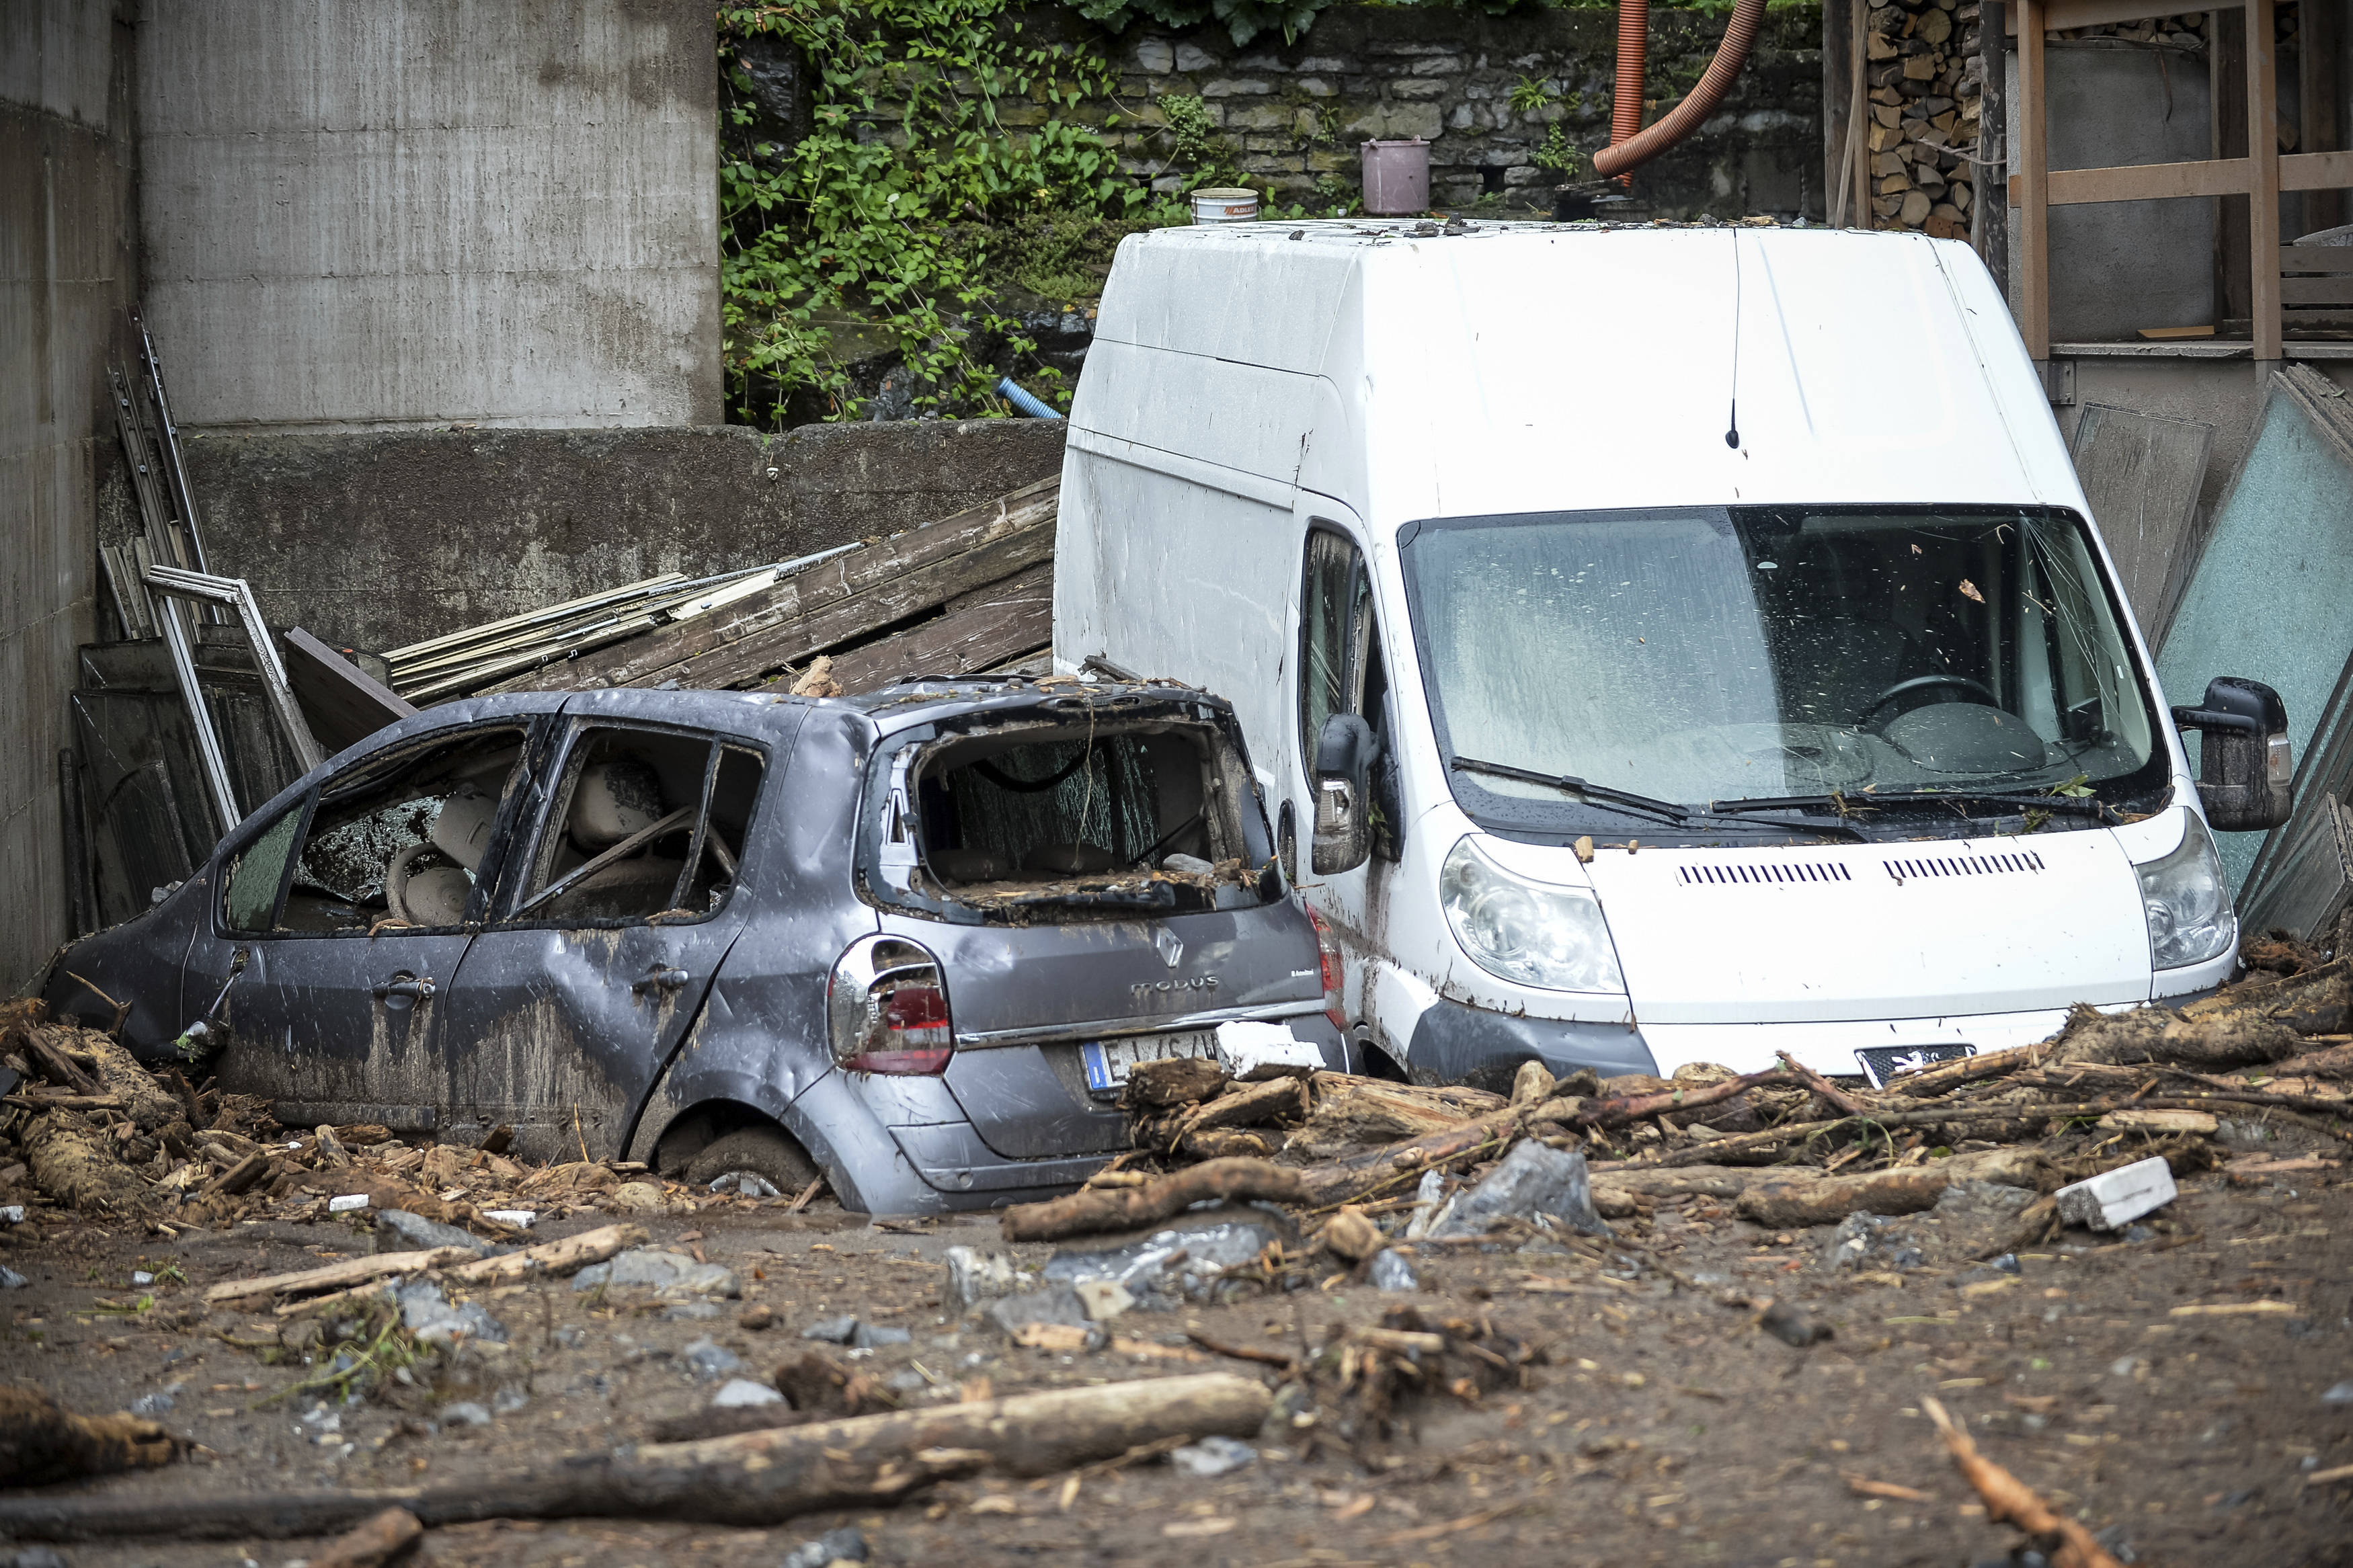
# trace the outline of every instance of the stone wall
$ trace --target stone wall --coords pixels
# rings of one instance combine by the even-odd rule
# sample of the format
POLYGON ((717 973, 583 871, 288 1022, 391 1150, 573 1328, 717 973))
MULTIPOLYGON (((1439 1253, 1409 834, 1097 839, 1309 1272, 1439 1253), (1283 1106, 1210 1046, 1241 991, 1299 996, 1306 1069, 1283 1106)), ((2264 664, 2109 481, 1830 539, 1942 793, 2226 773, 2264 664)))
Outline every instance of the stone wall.
MULTIPOLYGON (((1535 161, 1556 125, 1567 143, 1588 154, 1607 143, 1613 96, 1616 17, 1611 10, 1520 10, 1500 17, 1449 9, 1339 5, 1320 14, 1308 32, 1290 46, 1270 33, 1240 48, 1218 24, 1173 33, 1139 25, 1109 38, 1066 9, 1029 13, 1025 33, 1096 42, 1123 72, 1116 100, 1089 104, 1083 116, 1120 147, 1129 174, 1172 191, 1181 185, 1162 99, 1198 96, 1246 181, 1280 202, 1317 205, 1360 190, 1360 142, 1421 136, 1431 143, 1431 200, 1440 210, 1466 210, 1481 200, 1549 207, 1563 174, 1535 161), (1524 84, 1545 101, 1515 108, 1513 93, 1524 84)), ((1820 21, 1812 8, 1769 12, 1757 47, 1730 96, 1695 136, 1638 172, 1624 216, 1822 216, 1820 21)), ((1725 20, 1683 10, 1651 11, 1646 123, 1679 101, 1712 58, 1725 20)), ((1013 124, 1043 122, 1046 110, 1014 107, 1005 116, 1013 124)))
POLYGON ((135 170, 132 139, 127 16, 91 0, 13 0, 0 10, 0 995, 36 977, 70 921, 61 827, 58 751, 71 744, 67 701, 75 679, 77 647, 90 636, 94 607, 93 454, 115 442, 104 372, 110 345, 132 290, 135 170))
MULTIPOLYGON (((790 558, 921 524, 1060 471, 1065 426, 1055 420, 815 425, 772 436, 738 426, 599 431, 430 430, 344 435, 197 433, 186 444, 192 486, 201 502, 213 569, 250 580, 271 626, 301 626, 332 642, 379 651, 671 571, 695 577, 790 558)), ((132 502, 116 447, 103 451, 102 525, 110 541, 132 531, 132 502)))

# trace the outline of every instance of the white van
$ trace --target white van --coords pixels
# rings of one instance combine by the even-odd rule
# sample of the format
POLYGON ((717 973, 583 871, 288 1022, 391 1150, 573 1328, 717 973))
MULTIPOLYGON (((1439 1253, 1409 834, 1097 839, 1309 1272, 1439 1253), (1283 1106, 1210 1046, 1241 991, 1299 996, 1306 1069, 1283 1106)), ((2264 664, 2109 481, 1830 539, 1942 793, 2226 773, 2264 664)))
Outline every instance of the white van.
POLYGON ((2031 363, 1994 284, 1968 247, 1905 235, 1710 226, 1679 228, 1362 221, 1201 226, 1134 236, 1120 247, 1072 412, 1062 487, 1053 622, 1057 670, 1170 677, 1227 696, 1240 713, 1289 866, 1340 947, 1342 1010, 1372 1069, 1500 1088, 1521 1061, 1664 1074, 1693 1060, 1760 1069, 1782 1051, 1826 1074, 1851 1075, 2048 1037, 2075 1003, 2115 1008, 2209 991, 2237 963, 2237 929, 2208 828, 2272 826, 2288 801, 2284 714, 2268 688, 2217 680, 2201 709, 2168 712, 2031 363), (2176 724, 2206 731, 2194 781, 2176 724))

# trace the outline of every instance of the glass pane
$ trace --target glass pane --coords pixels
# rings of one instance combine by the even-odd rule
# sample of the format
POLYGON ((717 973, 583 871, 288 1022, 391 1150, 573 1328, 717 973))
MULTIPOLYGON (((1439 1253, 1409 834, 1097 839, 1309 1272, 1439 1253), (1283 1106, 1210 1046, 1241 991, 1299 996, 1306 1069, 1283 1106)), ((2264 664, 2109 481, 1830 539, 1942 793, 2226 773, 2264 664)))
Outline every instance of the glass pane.
POLYGON ((303 803, 297 802, 231 863, 224 889, 224 911, 227 923, 232 930, 246 931, 269 931, 286 866, 301 825, 303 803))
POLYGON ((519 727, 476 731, 360 771, 336 782, 320 803, 303 846, 280 928, 301 931, 366 931, 390 921, 411 928, 455 927, 464 920, 499 808, 519 769, 525 734, 519 727))
POLYGON ((708 776, 712 744, 708 739, 618 729, 586 731, 571 753, 553 827, 543 842, 529 896, 555 888, 554 895, 522 910, 525 921, 586 924, 640 921, 675 909, 708 776))
MULTIPOLYGON (((2085 774, 2095 784, 2137 774, 2152 758, 2154 733, 2146 700, 2081 526, 2069 519, 2009 510, 1920 515, 1737 509, 1472 520, 1425 527, 1407 550, 1409 574, 1437 701, 1453 753, 1687 804, 1864 790, 2034 791, 2085 774)), ((1561 799, 1544 786, 1481 774, 1477 788, 1531 800, 1561 799)))
POLYGON ((1356 550, 1348 540, 1319 529, 1308 534, 1302 600, 1302 644, 1300 667, 1302 760, 1312 771, 1315 748, 1326 718, 1346 708, 1349 643, 1356 582, 1361 576, 1356 550))

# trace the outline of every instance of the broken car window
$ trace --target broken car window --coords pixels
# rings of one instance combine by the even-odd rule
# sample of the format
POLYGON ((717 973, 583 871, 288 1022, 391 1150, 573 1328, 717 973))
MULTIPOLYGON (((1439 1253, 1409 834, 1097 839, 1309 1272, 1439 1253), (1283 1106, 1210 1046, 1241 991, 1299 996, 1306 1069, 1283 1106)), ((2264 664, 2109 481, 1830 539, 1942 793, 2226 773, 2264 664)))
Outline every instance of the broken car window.
MULTIPOLYGON (((1421 524, 1404 551, 1430 689, 1449 752, 1687 805, 1883 791, 2046 792, 2079 778, 2116 797, 2162 784, 2151 711, 2082 523, 2066 513, 2017 509, 1736 508, 1480 518, 1421 524)), ((1587 810, 1544 786, 1456 773, 1455 785, 1568 814, 1587 810)))
POLYGON ((309 825, 277 930, 315 933, 364 932, 389 922, 414 928, 453 928, 465 919, 501 804, 516 776, 526 733, 520 727, 478 730, 361 769, 330 783, 309 825))
POLYGON ((695 736, 616 728, 586 731, 573 748, 524 899, 514 912, 516 920, 575 925, 701 918, 720 909, 733 886, 763 771, 759 753, 695 736))
POLYGON ((307 801, 298 800, 229 864, 223 893, 225 922, 230 930, 243 931, 269 931, 284 875, 307 801))

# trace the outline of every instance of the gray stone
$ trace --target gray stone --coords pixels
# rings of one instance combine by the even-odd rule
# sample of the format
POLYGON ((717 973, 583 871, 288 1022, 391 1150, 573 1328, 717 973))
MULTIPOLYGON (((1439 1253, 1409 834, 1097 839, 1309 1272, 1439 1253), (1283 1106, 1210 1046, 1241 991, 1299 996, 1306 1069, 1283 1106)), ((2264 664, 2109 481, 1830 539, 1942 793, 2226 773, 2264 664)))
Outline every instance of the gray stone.
POLYGON ((130 1408, 132 1415, 153 1418, 165 1415, 173 1410, 177 1394, 185 1388, 185 1384, 175 1382, 160 1390, 142 1395, 132 1401, 130 1408))
POLYGON ((1926 1258, 1910 1232, 1888 1216, 1856 1212, 1840 1222, 1825 1247, 1824 1264, 1834 1270, 1904 1272, 1922 1267, 1926 1258))
POLYGON ((701 1263, 683 1254, 648 1247, 627 1250, 608 1261, 582 1269, 574 1278, 574 1289, 580 1292, 599 1287, 648 1287, 664 1294, 699 1294, 737 1298, 741 1289, 735 1273, 718 1265, 701 1263))
POLYGON ((1270 1225, 1226 1220, 1189 1228, 1174 1227, 1157 1232, 1144 1240, 1117 1249, 1084 1252, 1059 1251, 1039 1270, 1043 1280, 1068 1286, 1096 1280, 1117 1282, 1133 1293, 1135 1307, 1147 1310, 1170 1310, 1181 1300, 1208 1301, 1217 1295, 1217 1283, 1227 1271, 1254 1263, 1268 1245, 1282 1238, 1270 1225))
POLYGON ((1138 68, 1152 74, 1166 74, 1174 69, 1176 58, 1171 46, 1165 41, 1146 38, 1134 47, 1133 58, 1138 68))
POLYGON ((1495 1220, 1509 1217, 1531 1219, 1541 1214, 1583 1234, 1606 1237, 1614 1234, 1593 1208, 1587 1163, 1582 1152, 1556 1150, 1532 1140, 1518 1143, 1495 1168, 1456 1205, 1453 1214, 1431 1232, 1435 1238, 1483 1235, 1495 1220))
MULTIPOLYGON (((379 1254, 458 1247, 468 1247, 479 1256, 490 1251, 490 1244, 466 1231, 405 1210, 388 1209, 378 1212, 372 1250, 379 1254)), ((497 1250, 503 1252, 511 1249, 500 1247, 497 1250)))
POLYGON ((1177 1447, 1169 1454, 1171 1465, 1187 1477, 1198 1479, 1213 1479, 1254 1463, 1259 1457, 1256 1450, 1234 1438, 1221 1436, 1209 1436, 1196 1443, 1177 1447))
POLYGON ((505 1328, 478 1300, 452 1306, 436 1283, 422 1279, 396 1288, 393 1295, 401 1310, 405 1326, 418 1343, 448 1344, 470 1339, 502 1344, 509 1339, 505 1328))
POLYGON ((1093 1324, 1076 1291, 1068 1284, 1057 1284, 991 1301, 982 1314, 987 1321, 1009 1335, 1034 1323, 1090 1327, 1093 1324))
POLYGON ((493 1398, 491 1405, 493 1413, 497 1415, 512 1414, 526 1407, 530 1402, 529 1396, 522 1388, 511 1386, 501 1389, 493 1398))
POLYGON ((738 1355, 706 1336, 690 1342, 680 1354, 692 1376, 699 1381, 711 1382, 744 1371, 745 1364, 738 1355))
POLYGON ((911 1342, 911 1331, 905 1328, 872 1325, 861 1321, 857 1324, 850 1342, 853 1348, 868 1350, 911 1342))
POLYGON ((19 1549, 12 1552, 0 1552, 0 1568, 69 1568, 66 1560, 53 1549, 43 1546, 32 1546, 19 1549))
POLYGON ((723 1316, 725 1310, 716 1303, 705 1300, 674 1302, 666 1307, 661 1315, 664 1321, 711 1321, 723 1316))
POLYGON ((837 1561, 865 1562, 869 1557, 869 1546, 860 1531, 853 1527, 842 1527, 802 1544, 782 1559, 779 1568, 826 1568, 827 1564, 837 1561))
POLYGON ((27 1288, 31 1282, 28 1278, 4 1265, 0 1265, 0 1289, 13 1289, 27 1288))
POLYGON ((1419 1278, 1408 1259, 1394 1249, 1384 1247, 1373 1255, 1367 1272, 1367 1279, 1376 1289, 1383 1291, 1411 1291, 1419 1289, 1419 1278))
POLYGON ((731 1193, 747 1198, 773 1198, 782 1195, 779 1189, 765 1178, 754 1172, 742 1171, 723 1173, 709 1183, 708 1190, 715 1194, 731 1193))
POLYGON ((723 1384, 712 1401, 712 1406, 723 1408, 751 1407, 784 1403, 783 1395, 772 1386, 751 1379, 739 1377, 731 1379, 723 1384))
POLYGON ((2353 1405, 2353 1379, 2334 1384, 2321 1395, 2323 1403, 2334 1405, 2353 1405))
POLYGON ((491 1414, 480 1404, 472 1402, 461 1402, 448 1405, 439 1413, 438 1424, 444 1430, 460 1426, 478 1427, 488 1426, 492 1421, 491 1414))
POLYGON ((837 1344, 849 1344, 859 1328, 859 1321, 853 1315, 818 1321, 804 1328, 801 1338, 837 1344))
POLYGON ((584 1344, 587 1338, 586 1331, 578 1325, 559 1325, 553 1332, 554 1342, 561 1349, 575 1349, 584 1344))
POLYGON ((948 1273, 944 1304, 956 1312, 968 1311, 982 1301, 1009 1295, 1021 1287, 1022 1279, 1009 1256, 961 1246, 948 1247, 944 1254, 948 1273))
POLYGON ((1186 73, 1193 73, 1213 68, 1219 64, 1217 58, 1192 43, 1180 41, 1176 47, 1174 60, 1176 70, 1186 73))

